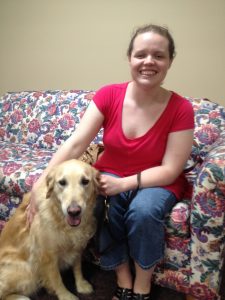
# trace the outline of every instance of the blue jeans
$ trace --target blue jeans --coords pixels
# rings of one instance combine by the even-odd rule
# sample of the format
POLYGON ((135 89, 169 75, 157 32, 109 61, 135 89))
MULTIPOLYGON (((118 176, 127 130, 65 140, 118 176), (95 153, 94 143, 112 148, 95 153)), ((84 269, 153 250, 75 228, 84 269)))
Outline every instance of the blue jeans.
MULTIPOLYGON (((104 249, 108 247, 109 249, 102 254, 100 258, 101 267, 106 270, 110 270, 114 269, 119 265, 127 261, 131 258, 141 267, 144 269, 148 269, 152 267, 163 258, 164 252, 164 243, 165 239, 164 224, 165 215, 170 211, 176 202, 176 198, 174 194, 167 190, 161 187, 156 187, 152 188, 146 188, 140 189, 129 205, 129 196, 131 195, 131 191, 122 193, 109 197, 109 221, 110 231, 103 227, 100 233, 100 248, 104 249)), ((97 207, 103 203, 103 196, 99 196, 97 207)))

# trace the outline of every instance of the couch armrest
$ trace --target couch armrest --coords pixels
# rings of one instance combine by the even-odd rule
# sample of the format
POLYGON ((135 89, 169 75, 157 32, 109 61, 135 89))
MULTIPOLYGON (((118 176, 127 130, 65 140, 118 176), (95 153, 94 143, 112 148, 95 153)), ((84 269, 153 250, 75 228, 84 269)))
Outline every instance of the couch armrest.
MULTIPOLYGON (((203 162, 194 185, 194 192, 191 207, 190 225, 191 227, 191 271, 190 280, 191 284, 202 283, 209 286, 210 289, 218 292, 221 278, 221 271, 224 257, 223 256, 225 241, 225 168, 224 164, 225 160, 225 132, 220 137, 214 144, 203 162)), ((203 299, 211 299, 209 294, 203 299)), ((201 291, 201 286, 198 287, 201 291)))

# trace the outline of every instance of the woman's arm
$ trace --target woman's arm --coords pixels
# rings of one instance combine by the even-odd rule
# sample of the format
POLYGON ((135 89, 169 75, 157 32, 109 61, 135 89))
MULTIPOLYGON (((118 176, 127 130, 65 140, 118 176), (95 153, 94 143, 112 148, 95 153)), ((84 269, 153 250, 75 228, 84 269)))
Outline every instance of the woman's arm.
MULTIPOLYGON (((193 140, 193 130, 186 130, 169 133, 168 140, 166 149, 161 166, 159 166, 147 169, 141 172, 141 187, 165 186, 173 183, 177 177, 181 174, 190 154, 192 148, 193 140)), ((116 178, 111 176, 103 175, 102 174, 101 179, 101 193, 108 195, 112 195, 121 192, 134 189, 137 187, 137 175, 134 175, 122 178, 116 178)))

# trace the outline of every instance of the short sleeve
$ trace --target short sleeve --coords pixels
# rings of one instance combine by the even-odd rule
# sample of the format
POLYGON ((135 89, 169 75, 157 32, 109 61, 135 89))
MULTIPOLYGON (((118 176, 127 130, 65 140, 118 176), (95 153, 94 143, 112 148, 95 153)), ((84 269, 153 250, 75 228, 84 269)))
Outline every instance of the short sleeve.
POLYGON ((187 99, 180 97, 179 102, 178 104, 177 102, 177 108, 172 124, 170 132, 180 131, 183 130, 194 129, 195 125, 194 124, 194 111, 192 105, 187 99))
POLYGON ((93 100, 95 104, 102 114, 105 116, 107 115, 107 112, 109 108, 109 105, 110 101, 109 101, 111 97, 111 86, 104 86, 98 90, 93 98, 93 100))

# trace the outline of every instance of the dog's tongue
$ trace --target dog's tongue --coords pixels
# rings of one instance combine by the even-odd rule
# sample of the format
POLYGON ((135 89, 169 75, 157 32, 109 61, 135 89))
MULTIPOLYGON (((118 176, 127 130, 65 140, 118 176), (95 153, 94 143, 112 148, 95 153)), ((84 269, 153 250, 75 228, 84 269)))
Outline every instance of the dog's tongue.
POLYGON ((71 226, 78 226, 79 225, 81 221, 80 217, 73 217, 69 215, 67 217, 67 223, 71 226))

